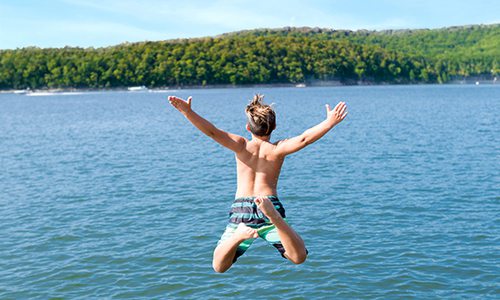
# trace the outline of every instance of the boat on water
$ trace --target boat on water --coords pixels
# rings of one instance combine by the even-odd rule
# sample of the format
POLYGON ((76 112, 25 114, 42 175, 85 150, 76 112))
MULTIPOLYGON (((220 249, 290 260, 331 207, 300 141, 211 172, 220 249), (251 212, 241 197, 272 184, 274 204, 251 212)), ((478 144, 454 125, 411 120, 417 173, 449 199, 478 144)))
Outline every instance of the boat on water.
POLYGON ((40 91, 42 92, 32 92, 26 93, 26 96, 51 96, 61 94, 57 92, 40 91))
POLYGON ((145 86, 136 86, 132 87, 128 87, 128 91, 146 91, 149 89, 145 86))
POLYGON ((13 93, 16 94, 24 94, 28 93, 29 90, 14 90, 13 93))
POLYGON ((295 87, 300 88, 305 88, 306 86, 306 84, 304 83, 299 83, 301 84, 296 84, 295 87))

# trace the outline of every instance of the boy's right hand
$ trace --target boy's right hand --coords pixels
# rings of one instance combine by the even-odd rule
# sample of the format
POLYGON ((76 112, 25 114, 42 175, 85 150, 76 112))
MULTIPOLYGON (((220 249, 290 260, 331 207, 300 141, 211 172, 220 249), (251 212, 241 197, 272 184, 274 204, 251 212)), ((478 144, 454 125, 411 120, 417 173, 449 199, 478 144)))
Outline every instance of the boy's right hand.
POLYGON ((175 96, 168 96, 168 99, 171 105, 173 106, 182 113, 185 114, 189 113, 191 110, 191 104, 192 96, 188 97, 187 101, 182 99, 175 96))
POLYGON ((331 110, 329 104, 326 104, 327 115, 327 119, 329 120, 333 120, 334 124, 335 125, 343 121, 347 114, 347 107, 345 103, 346 102, 339 102, 335 107, 333 110, 331 110))

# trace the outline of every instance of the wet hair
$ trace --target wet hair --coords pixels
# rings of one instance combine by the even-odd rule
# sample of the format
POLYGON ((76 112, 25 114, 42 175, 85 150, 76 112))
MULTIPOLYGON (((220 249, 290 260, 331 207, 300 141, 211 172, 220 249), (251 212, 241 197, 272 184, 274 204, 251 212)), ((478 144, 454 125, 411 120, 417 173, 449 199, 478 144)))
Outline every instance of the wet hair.
POLYGON ((263 100, 264 96, 259 94, 256 94, 251 101, 247 106, 245 111, 247 115, 248 123, 250 130, 254 135, 259 136, 269 136, 276 127, 276 116, 274 111, 270 105, 264 104, 263 100))

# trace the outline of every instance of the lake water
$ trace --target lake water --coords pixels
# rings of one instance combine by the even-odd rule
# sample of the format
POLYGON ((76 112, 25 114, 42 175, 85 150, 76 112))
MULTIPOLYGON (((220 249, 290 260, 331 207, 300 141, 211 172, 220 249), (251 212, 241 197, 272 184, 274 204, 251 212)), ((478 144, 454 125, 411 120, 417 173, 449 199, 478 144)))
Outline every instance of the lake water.
POLYGON ((106 92, 29 97, 24 95, 0 94, 0 299, 47 298, 86 299, 106 298, 218 299, 227 297, 237 299, 365 299, 499 298, 500 291, 500 86, 430 86, 263 88, 184 90, 161 93, 106 92), (275 140, 293 136, 323 120, 325 116, 324 104, 346 100, 350 112, 346 120, 318 142, 287 158, 277 190, 292 224, 302 236, 310 252, 307 262, 294 266, 281 258, 276 250, 262 241, 257 241, 229 272, 217 275, 211 268, 212 251, 227 222, 227 214, 235 194, 235 166, 233 154, 201 134, 167 103, 166 95, 193 96, 193 108, 220 128, 246 136, 244 107, 256 91, 265 94, 267 101, 274 102, 278 117, 275 140))

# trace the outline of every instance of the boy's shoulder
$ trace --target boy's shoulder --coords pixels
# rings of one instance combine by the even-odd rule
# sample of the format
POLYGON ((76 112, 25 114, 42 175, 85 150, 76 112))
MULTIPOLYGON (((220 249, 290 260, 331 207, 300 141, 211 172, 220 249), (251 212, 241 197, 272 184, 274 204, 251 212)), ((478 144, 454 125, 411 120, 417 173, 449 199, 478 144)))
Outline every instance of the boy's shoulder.
POLYGON ((282 143, 288 140, 289 139, 281 139, 283 140, 278 140, 272 143, 274 146, 277 146, 282 143))

